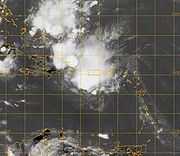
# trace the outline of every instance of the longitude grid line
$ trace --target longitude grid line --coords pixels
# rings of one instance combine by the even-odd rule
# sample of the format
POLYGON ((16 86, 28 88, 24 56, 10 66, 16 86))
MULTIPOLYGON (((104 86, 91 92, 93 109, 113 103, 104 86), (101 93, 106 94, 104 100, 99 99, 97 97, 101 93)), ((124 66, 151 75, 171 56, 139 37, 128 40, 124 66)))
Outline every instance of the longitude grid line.
MULTIPOLYGON (((154 37, 154 93, 156 94, 157 90, 156 91, 157 87, 157 81, 156 83, 157 79, 156 81, 157 77, 156 78, 157 70, 157 61, 156 63, 157 59, 157 40, 156 35, 154 37)), ((157 154, 157 138, 156 136, 157 128, 155 125, 153 129, 154 133, 154 155, 156 156, 157 154)), ((154 16, 154 34, 156 34, 157 34, 157 19, 156 17, 158 16, 154 16)), ((157 103, 156 95, 154 97, 154 115, 156 120, 157 115, 156 110, 156 103, 157 105, 156 101, 157 103)), ((158 14, 157 13, 157 6, 158 0, 154 0, 154 15, 158 14)))
MULTIPOLYGON (((3 78, 7 78, 5 80, 5 97, 4 97, 7 102, 8 98, 8 75, 7 75, 3 78)), ((5 112, 6 110, 5 115, 6 121, 8 121, 8 110, 7 112, 8 108, 6 104, 5 106, 5 112)), ((4 148, 6 146, 8 142, 7 143, 5 136, 4 138, 4 148)), ((8 124, 6 124, 5 129, 6 134, 8 130, 8 124)), ((7 35, 8 34, 7 31, 7 23, 6 21, 6 25, 5 34, 7 35)), ((7 151, 3 151, 3 153, 7 154, 5 152, 7 151)), ((7 37, 6 39, 6 44, 7 42, 7 37)))
MULTIPOLYGON (((138 113, 137 115, 138 111, 138 106, 137 97, 138 99, 137 95, 137 93, 135 97, 136 97, 135 103, 136 107, 135 109, 136 115, 135 114, 136 122, 135 120, 136 126, 136 131, 135 138, 136 146, 138 143, 138 132, 137 134, 138 128, 138 124, 137 126, 138 120, 138 113)), ((138 0, 136 0, 136 5, 135 3, 136 7, 135 5, 136 9, 136 12, 135 10, 136 17, 135 21, 136 23, 135 27, 136 31, 136 36, 139 32, 138 31, 138 0)), ((137 72, 138 70, 136 69, 138 69, 137 54, 138 43, 138 39, 137 35, 135 39, 136 45, 135 44, 136 55, 136 59, 135 57, 136 61, 135 59, 136 63, 135 65, 136 67, 135 68, 137 72)), ((137 92, 137 87, 135 90, 136 94, 137 92)))
MULTIPOLYGON (((101 129, 101 112, 99 109, 98 114, 98 133, 100 133, 101 129)), ((99 13, 98 15, 98 21, 99 19, 98 27, 99 25, 98 32, 99 30, 98 34, 98 36, 101 31, 100 29, 101 27, 101 18, 99 13)), ((102 98, 100 96, 102 95, 97 94, 99 95, 96 95, 100 97, 97 97, 98 108, 99 106, 100 108, 101 102, 100 98, 102 98)), ((98 0, 98 12, 101 12, 100 6, 101 0, 98 0)), ((100 136, 98 139, 98 144, 100 148, 101 143, 100 136)), ((98 78, 100 82, 100 75, 98 78)), ((99 59, 96 61, 99 62, 99 59)))
MULTIPOLYGON (((60 78, 61 84, 61 90, 60 88, 61 95, 60 93, 61 97, 61 106, 60 110, 61 108, 60 119, 60 125, 62 129, 64 126, 64 70, 63 70, 61 75, 59 76, 60 73, 58 73, 58 82, 60 78)), ((63 0, 63 4, 64 4, 64 0, 63 0)), ((64 57, 62 58, 64 59, 64 57)), ((64 62, 64 60, 62 61, 64 62)))
MULTIPOLYGON (((82 144, 83 140, 82 142, 83 128, 83 126, 82 128, 83 124, 83 107, 82 109, 83 105, 83 97, 81 95, 83 94, 80 94, 80 100, 79 109, 79 113, 80 119, 79 120, 80 124, 78 125, 80 126, 79 129, 80 127, 79 132, 79 141, 80 139, 79 143, 80 141, 80 146, 84 145, 82 144)), ((82 21, 83 17, 82 19, 83 15, 81 11, 80 18, 80 28, 82 28, 83 24, 83 19, 82 21)), ((84 0, 80 0, 80 9, 83 9, 83 3, 86 1, 84 0)), ((82 44, 83 37, 84 36, 80 35, 80 41, 82 44)), ((80 74, 80 87, 82 84, 82 78, 80 74)), ((80 70, 82 70, 82 66, 80 64, 80 70)), ((81 89, 80 92, 81 93, 82 93, 81 89)), ((81 58, 80 61, 82 61, 81 58)))
MULTIPOLYGON (((43 93, 42 97, 43 107, 42 105, 43 109, 42 107, 43 111, 43 113, 42 116, 43 114, 42 118, 43 122, 42 120, 43 124, 42 127, 43 125, 43 131, 45 128, 45 73, 43 73, 42 77, 43 81, 42 84, 43 82, 42 95, 43 93)), ((43 68, 45 68, 45 57, 43 57, 43 68)), ((43 56, 45 56, 45 47, 43 47, 43 56)), ((44 141, 45 143, 45 140, 44 141)))
MULTIPOLYGON (((25 141, 26 139, 26 133, 25 135, 26 129, 26 105, 24 102, 24 113, 23 118, 24 116, 24 123, 23 121, 24 125, 23 124, 24 127, 24 133, 23 137, 25 141)), ((25 14, 26 8, 26 4, 25 0, 23 0, 24 6, 23 10, 24 8, 23 13, 24 11, 24 17, 26 17, 26 12, 25 14)), ((24 62, 22 63, 24 63, 23 67, 27 66, 26 65, 26 58, 24 54, 23 57, 24 62)), ((24 88, 23 91, 24 95, 23 96, 25 100, 26 98, 26 91, 24 88)), ((22 83, 26 82, 26 76, 24 73, 23 77, 24 75, 23 79, 24 77, 24 82, 22 83)), ((25 35, 24 37, 25 33, 23 36, 23 42, 25 42, 25 35)), ((25 47, 23 47, 24 52, 25 51, 25 47)))
MULTIPOLYGON (((117 109, 117 112, 116 110, 117 116, 117 117, 116 121, 117 119, 116 123, 117 121, 116 125, 117 131, 116 129, 117 136, 116 134, 117 139, 116 140, 116 144, 119 144, 120 140, 120 137, 119 132, 120 134, 119 127, 119 106, 120 102, 119 104, 119 99, 120 93, 119 95, 119 91, 118 89, 116 97, 117 101, 117 107, 116 105, 117 109)), ((117 0, 118 13, 117 16, 117 24, 119 27, 120 21, 118 17, 119 13, 120 14, 119 10, 120 4, 119 5, 119 0, 117 0)), ((120 64, 120 60, 118 57, 118 64, 120 64)), ((119 41, 119 45, 120 47, 120 43, 119 41)))
MULTIPOLYGON (((174 53, 173 58, 173 73, 175 73, 176 69, 176 62, 175 64, 176 60, 176 56, 175 58, 176 52, 175 48, 176 46, 176 39, 174 35, 176 34, 176 29, 175 25, 176 21, 175 16, 173 16, 173 55, 174 53)), ((173 129, 175 129, 175 116, 176 108, 175 104, 176 106, 175 92, 176 88, 175 75, 173 75, 173 129)), ((176 154, 176 143, 175 136, 173 133, 173 155, 175 156, 176 154)), ((174 13, 176 9, 174 8, 176 7, 175 4, 176 6, 175 0, 173 0, 173 11, 174 13)))

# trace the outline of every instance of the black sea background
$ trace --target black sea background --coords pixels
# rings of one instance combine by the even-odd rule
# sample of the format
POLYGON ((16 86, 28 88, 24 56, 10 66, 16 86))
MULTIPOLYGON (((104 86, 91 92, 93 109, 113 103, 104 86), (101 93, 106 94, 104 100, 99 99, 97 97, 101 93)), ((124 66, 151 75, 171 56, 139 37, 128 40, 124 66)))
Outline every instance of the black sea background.
MULTIPOLYGON (((144 144, 150 137, 152 141, 147 146, 148 154, 144 154, 150 156, 155 155, 154 152, 159 156, 168 156, 173 155, 173 148, 163 145, 157 140, 153 134, 136 134, 137 130, 141 127, 137 116, 136 97, 133 95, 120 95, 118 94, 105 96, 105 108, 103 112, 99 113, 79 106, 84 105, 82 96, 73 94, 67 90, 62 92, 63 88, 57 85, 58 81, 63 82, 56 77, 48 79, 41 77, 31 77, 25 80, 20 76, 15 76, 12 78, 2 77, 0 83, 0 100, 6 99, 10 101, 16 101, 26 98, 27 104, 22 104, 17 108, 6 108, 0 115, 0 120, 7 119, 7 127, 0 127, 0 129, 9 131, 13 141, 19 141, 27 137, 32 132, 45 128, 67 129, 78 130, 82 132, 81 136, 82 144, 93 144, 103 146, 115 144, 119 142, 123 144, 144 144), (106 141, 100 140, 91 134, 97 135, 99 132, 110 134, 111 139, 106 141), (25 82, 32 90, 24 91, 14 91, 18 84, 25 82)), ((153 99, 157 93, 154 104, 159 109, 163 118, 167 120, 167 124, 172 128, 180 128, 180 116, 179 95, 171 95, 173 92, 173 77, 168 75, 173 74, 173 65, 175 65, 175 70, 180 70, 179 56, 180 38, 179 40, 180 28, 180 19, 176 15, 176 22, 173 27, 173 0, 138 0, 138 17, 135 16, 136 10, 136 0, 104 0, 101 9, 103 16, 101 20, 104 25, 113 23, 113 19, 118 18, 118 14, 125 17, 130 20, 129 24, 130 30, 126 35, 141 35, 137 37, 139 52, 135 46, 136 41, 132 40, 127 42, 126 52, 131 54, 142 53, 141 60, 138 66, 140 73, 146 75, 141 77, 153 99), (176 57, 172 57, 173 51, 173 46, 176 57), (112 18, 108 15, 112 15, 117 18, 112 18), (173 38, 172 33, 177 35, 173 38), (155 13, 160 16, 154 16, 155 13), (172 123, 174 118, 175 124, 172 123), (157 34, 157 37, 152 36, 157 34), (172 42, 175 38, 175 43, 172 42), (172 30, 174 26, 176 29, 172 30), (155 82, 157 85, 153 86, 155 82), (177 114, 172 115, 173 112, 177 114)), ((28 10, 38 1, 28 0, 9 0, 8 4, 12 10, 18 17, 19 26, 29 13, 28 10)), ((174 90, 176 94, 180 94, 180 86, 179 77, 176 77, 174 90)), ((4 144, 8 143, 4 136, 0 136, 0 142, 2 145, 0 149, 3 153, 4 149, 4 144)), ((175 10, 180 12, 180 5, 177 1, 175 10)), ((17 37, 10 37, 10 39, 22 43, 17 37)), ((118 43, 121 44, 121 37, 118 43)), ((151 129, 149 132, 153 132, 151 129)))

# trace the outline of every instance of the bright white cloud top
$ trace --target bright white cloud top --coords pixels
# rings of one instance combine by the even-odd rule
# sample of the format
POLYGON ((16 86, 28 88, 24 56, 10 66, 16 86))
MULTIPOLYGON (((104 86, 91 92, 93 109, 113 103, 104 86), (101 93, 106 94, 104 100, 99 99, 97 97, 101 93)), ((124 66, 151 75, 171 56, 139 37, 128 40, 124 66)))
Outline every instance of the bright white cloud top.
POLYGON ((94 37, 90 37, 87 41, 84 42, 84 46, 78 51, 82 52, 82 54, 79 58, 79 63, 77 69, 76 67, 76 72, 74 77, 72 80, 78 87, 82 89, 89 90, 93 87, 95 87, 106 80, 111 79, 113 75, 113 65, 112 65, 106 62, 111 56, 109 51, 107 50, 106 49, 104 43, 103 43, 99 41, 94 37))
POLYGON ((7 56, 4 60, 0 60, 0 74, 9 74, 12 68, 13 69, 15 65, 14 63, 14 59, 10 56, 7 56))
POLYGON ((109 139, 109 135, 107 134, 99 133, 98 136, 99 138, 106 139, 106 140, 109 139))
POLYGON ((55 65, 57 69, 62 69, 69 66, 74 68, 76 67, 78 63, 78 59, 76 55, 78 53, 78 49, 77 51, 76 46, 73 40, 67 40, 66 42, 54 44, 52 48, 53 48, 54 55, 53 60, 55 65))
POLYGON ((77 7, 74 1, 72 0, 45 0, 47 1, 42 1, 42 2, 39 9, 35 15, 33 15, 32 21, 32 25, 33 27, 31 31, 30 32, 32 35, 35 34, 38 29, 43 30, 44 30, 51 35, 55 37, 56 37, 61 34, 66 32, 67 33, 73 29, 75 28, 75 12, 77 8, 77 7))
POLYGON ((106 62, 111 56, 111 52, 105 48, 105 43, 99 41, 96 37, 92 35, 82 41, 80 45, 78 45, 75 39, 77 38, 79 33, 84 33, 86 28, 78 28, 79 20, 76 15, 78 10, 81 10, 88 16, 90 13, 90 9, 98 4, 97 0, 86 1, 81 9, 80 9, 78 5, 79 1, 71 0, 45 0, 40 4, 40 8, 35 14, 31 16, 32 28, 30 32, 32 36, 39 30, 45 32, 54 37, 58 39, 60 35, 61 36, 65 36, 63 35, 66 34, 66 39, 57 43, 53 43, 52 47, 53 51, 53 62, 55 66, 58 70, 63 69, 67 67, 71 67, 75 69, 75 73, 73 78, 71 80, 77 87, 85 90, 89 90, 93 87, 97 86, 103 82, 107 80, 112 78, 113 74, 113 65, 106 62))

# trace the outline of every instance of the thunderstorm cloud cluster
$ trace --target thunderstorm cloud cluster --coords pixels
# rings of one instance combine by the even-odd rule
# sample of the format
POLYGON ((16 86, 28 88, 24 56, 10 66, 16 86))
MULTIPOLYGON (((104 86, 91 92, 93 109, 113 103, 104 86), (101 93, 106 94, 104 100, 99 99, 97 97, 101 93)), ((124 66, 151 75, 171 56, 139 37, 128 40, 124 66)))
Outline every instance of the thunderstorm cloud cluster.
POLYGON ((85 21, 90 21, 89 15, 91 14, 91 9, 98 6, 98 0, 90 1, 86 1, 81 6, 79 1, 70 0, 66 1, 60 0, 46 0, 40 3, 40 7, 37 12, 30 16, 32 27, 29 32, 33 37, 39 30, 48 34, 58 40, 58 42, 52 43, 53 57, 53 63, 57 70, 64 69, 70 67, 75 70, 74 74, 71 80, 78 88, 86 90, 90 90, 91 88, 97 86, 104 81, 112 78, 113 74, 113 64, 109 63, 108 62, 112 54, 106 47, 104 42, 100 40, 93 34, 89 35, 82 40, 81 37, 88 32, 86 26, 80 26, 81 21, 77 11, 81 10, 81 14, 85 17, 85 21), (80 44, 76 41, 81 39, 80 44))

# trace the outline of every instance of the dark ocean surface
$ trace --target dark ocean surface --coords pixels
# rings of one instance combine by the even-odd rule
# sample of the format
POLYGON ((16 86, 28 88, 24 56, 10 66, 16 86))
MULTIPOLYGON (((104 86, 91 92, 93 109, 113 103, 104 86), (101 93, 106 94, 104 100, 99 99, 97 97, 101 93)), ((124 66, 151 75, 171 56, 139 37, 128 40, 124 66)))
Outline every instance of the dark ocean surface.
MULTIPOLYGON (((26 79, 22 76, 13 75, 8 77, 0 77, 0 100, 6 100, 14 102, 26 99, 26 103, 19 103, 19 107, 15 108, 10 107, 6 107, 0 115, 0 120, 7 120, 7 127, 0 127, 3 130, 7 130, 14 141, 19 141, 27 137, 31 132, 35 132, 44 128, 54 128, 59 129, 63 127, 65 129, 80 130, 83 144, 87 144, 91 143, 103 146, 107 144, 111 145, 119 142, 123 144, 145 144, 148 139, 152 139, 147 148, 148 154, 144 155, 151 156, 155 155, 153 152, 157 152, 156 155, 160 156, 169 156, 173 155, 173 148, 160 143, 153 134, 153 130, 147 128, 143 135, 136 133, 140 127, 140 122, 137 114, 136 95, 124 95, 120 92, 113 95, 105 95, 105 109, 101 112, 94 111, 86 108, 83 95, 74 94, 61 86, 57 84, 63 80, 55 76, 49 79, 42 76, 36 77, 31 76, 26 79), (100 140, 96 137, 92 137, 92 134, 98 134, 99 132, 110 134, 111 139, 106 141, 100 140), (17 85, 24 83, 30 89, 16 91, 17 85)), ((180 48, 180 40, 179 36, 180 30, 180 18, 177 16, 173 18, 173 0, 137 0, 138 4, 135 3, 135 0, 101 0, 103 4, 101 8, 102 14, 102 24, 107 25, 112 23, 112 19, 106 15, 114 16, 118 19, 123 16, 125 20, 129 20, 127 27, 131 28, 127 34, 129 36, 137 35, 136 39, 129 41, 125 50, 129 54, 140 54, 140 60, 138 65, 139 71, 142 75, 142 79, 148 91, 152 98, 154 103, 160 112, 158 115, 167 121, 167 125, 171 128, 180 128, 180 108, 179 104, 180 100, 179 96, 180 90, 180 79, 177 75, 174 80, 176 86, 173 86, 173 72, 180 70, 179 56, 180 48), (136 10, 136 5, 138 5, 138 10, 136 10), (176 24, 172 24, 174 19, 176 24), (137 40, 138 47, 135 46, 137 40), (134 16, 136 12, 138 16, 134 16), (140 51, 136 50, 140 47, 140 51), (178 36, 174 37, 173 34, 178 36)), ((16 0, 8 0, 8 5, 19 18, 17 23, 21 25, 23 20, 29 13, 29 9, 38 2, 30 0, 16 0)), ((3 145, 9 142, 0 134, 1 149, 3 153, 3 145)), ((15 40, 21 44, 22 40, 17 37, 12 37, 8 40, 15 40)), ((176 7, 176 12, 180 11, 180 4, 177 0, 176 7)), ((119 44, 122 44, 120 39, 119 44)), ((176 146, 180 146, 178 143, 176 146)))

